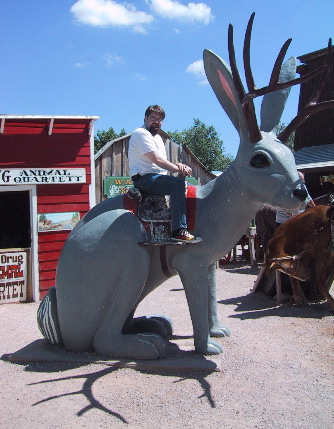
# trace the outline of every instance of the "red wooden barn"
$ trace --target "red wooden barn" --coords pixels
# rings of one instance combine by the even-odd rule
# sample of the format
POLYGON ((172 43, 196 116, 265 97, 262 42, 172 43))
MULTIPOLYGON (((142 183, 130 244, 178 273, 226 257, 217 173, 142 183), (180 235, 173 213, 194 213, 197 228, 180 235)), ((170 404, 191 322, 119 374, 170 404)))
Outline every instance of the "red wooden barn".
POLYGON ((93 125, 98 116, 34 116, 0 115, 0 293, 0 303, 30 300, 37 300, 45 295, 48 289, 55 284, 56 265, 65 240, 76 223, 95 203, 94 144, 93 125))

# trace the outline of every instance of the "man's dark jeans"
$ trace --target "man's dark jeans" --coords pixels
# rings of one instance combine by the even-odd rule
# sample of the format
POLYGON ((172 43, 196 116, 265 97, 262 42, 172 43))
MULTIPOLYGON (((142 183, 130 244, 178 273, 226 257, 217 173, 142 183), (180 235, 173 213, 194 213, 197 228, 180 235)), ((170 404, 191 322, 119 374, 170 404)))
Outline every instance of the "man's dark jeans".
POLYGON ((172 223, 172 231, 176 230, 180 228, 187 228, 186 217, 186 197, 185 193, 186 187, 186 183, 184 179, 173 176, 156 174, 146 174, 142 176, 134 182, 134 186, 145 193, 160 195, 169 195, 170 199, 172 223))

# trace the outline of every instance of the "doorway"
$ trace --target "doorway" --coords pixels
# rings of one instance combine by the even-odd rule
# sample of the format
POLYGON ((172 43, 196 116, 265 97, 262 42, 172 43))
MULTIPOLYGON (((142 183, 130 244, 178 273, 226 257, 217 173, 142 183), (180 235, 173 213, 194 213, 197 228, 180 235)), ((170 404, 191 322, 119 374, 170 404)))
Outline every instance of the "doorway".
POLYGON ((0 192, 0 249, 15 248, 31 248, 31 229, 30 206, 30 196, 29 191, 9 191, 5 192, 0 192))

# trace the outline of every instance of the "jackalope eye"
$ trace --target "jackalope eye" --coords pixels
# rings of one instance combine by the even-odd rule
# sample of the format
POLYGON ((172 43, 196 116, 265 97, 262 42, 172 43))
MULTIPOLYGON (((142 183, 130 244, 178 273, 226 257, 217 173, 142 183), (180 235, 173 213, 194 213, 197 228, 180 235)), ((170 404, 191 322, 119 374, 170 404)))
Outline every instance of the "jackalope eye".
POLYGON ((257 168, 262 168, 270 166, 270 163, 267 157, 263 154, 256 154, 251 158, 250 163, 251 166, 257 168))

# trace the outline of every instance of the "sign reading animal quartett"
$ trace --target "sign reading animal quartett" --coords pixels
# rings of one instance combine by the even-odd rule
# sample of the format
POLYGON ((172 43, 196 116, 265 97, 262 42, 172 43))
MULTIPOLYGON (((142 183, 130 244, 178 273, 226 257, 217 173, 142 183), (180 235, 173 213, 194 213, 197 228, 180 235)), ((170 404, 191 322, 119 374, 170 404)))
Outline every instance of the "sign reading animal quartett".
POLYGON ((0 254, 0 303, 6 303, 22 301, 26 301, 27 283, 27 253, 23 251, 2 251, 0 254))
POLYGON ((47 168, 25 169, 18 169, 15 168, 11 169, 4 169, 0 170, 0 185, 9 185, 32 184, 71 184, 86 183, 86 172, 85 168, 73 168, 69 169, 59 168, 47 168))

